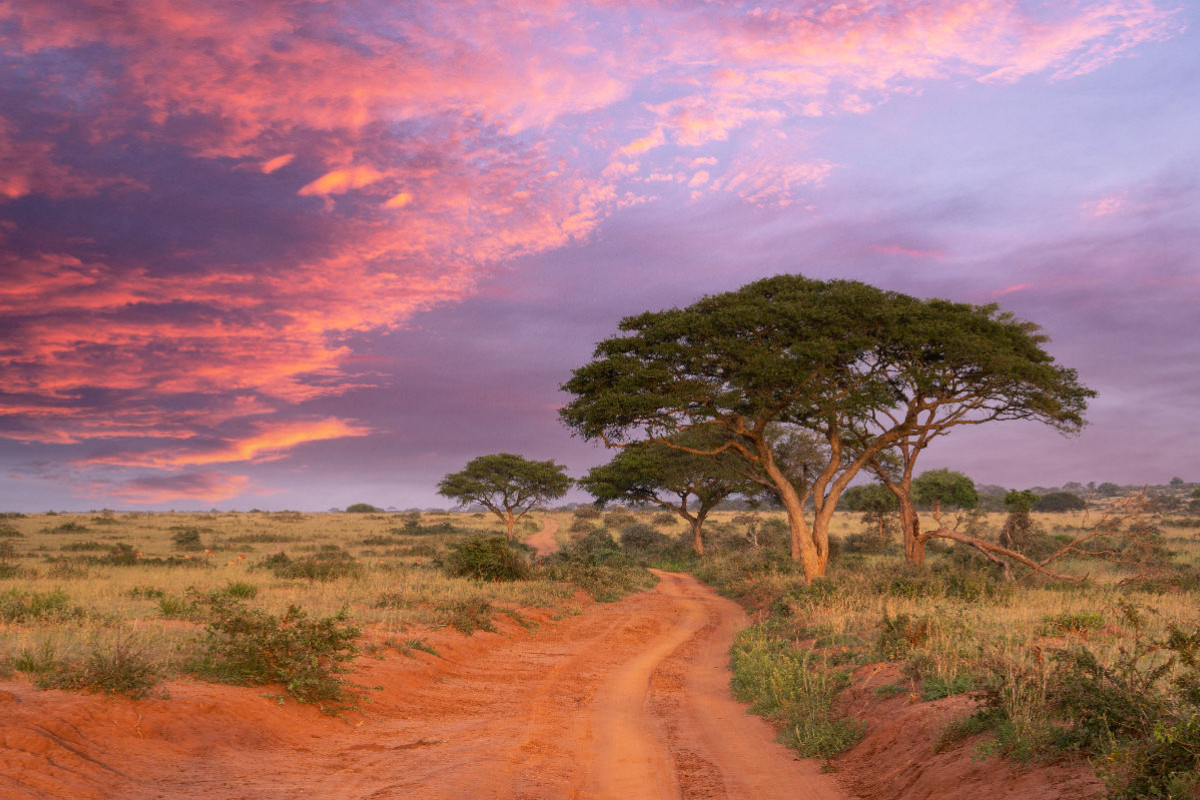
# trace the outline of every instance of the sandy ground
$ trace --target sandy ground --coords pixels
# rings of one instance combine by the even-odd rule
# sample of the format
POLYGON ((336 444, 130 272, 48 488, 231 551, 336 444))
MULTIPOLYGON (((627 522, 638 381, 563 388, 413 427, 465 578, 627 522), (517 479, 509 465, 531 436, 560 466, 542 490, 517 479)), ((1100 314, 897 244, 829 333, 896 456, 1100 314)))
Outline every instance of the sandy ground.
POLYGON ((661 574, 658 588, 614 604, 590 606, 584 614, 539 626, 438 642, 443 659, 424 654, 365 663, 360 682, 383 685, 362 717, 339 721, 290 703, 282 708, 256 690, 188 683, 172 684, 171 698, 134 701, 30 689, 26 684, 1 685, 0 796, 27 798, 335 798, 800 798, 822 800, 844 797, 831 778, 774 742, 774 730, 729 698, 726 662, 732 633, 744 621, 741 609, 685 575, 661 574))
POLYGON ((556 537, 558 530, 558 522, 552 518, 547 517, 544 521, 541 529, 526 539, 525 543, 534 548, 538 556, 544 556, 549 555, 557 551, 559 547, 556 537))

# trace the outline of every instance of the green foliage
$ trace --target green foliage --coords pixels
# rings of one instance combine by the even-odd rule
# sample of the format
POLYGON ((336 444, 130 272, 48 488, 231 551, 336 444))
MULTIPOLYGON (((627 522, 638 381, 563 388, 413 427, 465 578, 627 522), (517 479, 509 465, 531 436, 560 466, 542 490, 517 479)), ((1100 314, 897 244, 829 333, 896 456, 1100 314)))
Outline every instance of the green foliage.
POLYGON ((81 534, 90 532, 90 528, 78 522, 70 521, 51 528, 42 529, 44 533, 59 534, 81 534))
POLYGON ((869 513, 886 513, 896 511, 899 506, 898 501, 894 493, 882 484, 877 483, 850 487, 841 495, 841 506, 850 511, 869 513))
POLYGON ((88 615, 86 610, 79 606, 72 604, 69 596, 63 589, 54 589, 48 592, 25 591, 11 589, 0 593, 0 621, 15 623, 48 622, 65 622, 85 619, 88 615))
MULTIPOLYGON (((665 440, 671 445, 654 443, 620 450, 609 463, 594 467, 578 483, 600 502, 623 501, 653 504, 680 512, 690 521, 703 517, 730 494, 750 488, 743 458, 729 450, 715 454, 702 454, 720 448, 721 441, 704 430, 672 436, 665 440), (700 452, 688 452, 678 447, 685 447, 700 452)), ((630 524, 613 520, 613 511, 606 522, 610 527, 623 528, 630 524)))
POLYGON ((653 586, 657 579, 620 548, 607 529, 599 529, 569 543, 553 557, 547 567, 547 573, 552 579, 571 582, 601 602, 615 602, 630 593, 653 586))
POLYGON ((201 538, 203 533, 210 533, 211 531, 194 527, 176 527, 172 536, 172 542, 177 550, 193 552, 203 550, 204 546, 201 538))
POLYGON ((438 485, 438 493, 455 501, 463 507, 478 503, 489 509, 511 528, 512 523, 526 513, 564 495, 572 484, 563 467, 552 460, 534 461, 507 452, 474 458, 461 472, 447 474, 438 485))
POLYGON ((292 605, 281 618, 247 605, 240 600, 218 591, 197 599, 205 609, 207 620, 200 654, 190 667, 193 673, 205 679, 225 683, 256 686, 279 683, 298 702, 322 704, 323 710, 336 710, 357 704, 361 697, 361 688, 342 677, 351 671, 349 665, 357 654, 360 629, 349 620, 348 612, 344 608, 335 615, 313 619, 302 608, 292 605))
POLYGON ((964 474, 946 469, 938 469, 924 472, 914 480, 912 485, 914 499, 920 505, 927 507, 939 506, 960 509, 970 509, 978 505, 979 497, 973 481, 964 474))
POLYGON ((514 548, 503 535, 477 534, 459 542, 449 544, 449 551, 442 560, 443 567, 451 575, 489 582, 528 580, 531 576, 531 569, 525 556, 514 548))
MULTIPOLYGON (((989 719, 998 733, 998 751, 1050 756, 1061 749, 1078 749, 1095 757, 1114 800, 1142 798, 1188 798, 1200 772, 1200 630, 1186 630, 1176 625, 1167 625, 1165 635, 1150 635, 1143 613, 1129 603, 1120 605, 1120 621, 1132 634, 1131 644, 1120 647, 1110 661, 1080 643, 1053 651, 1038 671, 1019 667, 1010 662, 994 662, 982 696, 981 717, 989 719), (1032 714, 1042 718, 1040 733, 1013 723, 1032 714)), ((1096 625, 1094 615, 1082 615, 1089 630, 1096 625)))
POLYGON ((651 525, 644 523, 635 523, 626 527, 621 531, 620 540, 620 546, 623 551, 632 555, 641 555, 663 551, 672 546, 673 540, 657 530, 651 525))
POLYGON ((1004 496, 1003 501, 1006 508, 1012 513, 1027 513, 1032 510, 1041 497, 1029 489, 1024 490, 1014 490, 1010 491, 1004 496))
POLYGON ((457 600, 438 608, 438 620, 443 624, 449 625, 468 637, 478 630, 495 632, 496 628, 492 617, 493 607, 490 600, 485 599, 457 600))
POLYGON ((368 503, 360 503, 362 502, 352 504, 346 507, 345 512, 348 513, 382 513, 383 510, 375 506, 368 503))
POLYGON ((1074 493, 1062 491, 1063 492, 1050 492, 1038 499, 1032 506, 1032 510, 1038 512, 1066 512, 1087 510, 1087 501, 1074 493))
POLYGON ((827 761, 856 743, 862 734, 864 726, 855 721, 838 717, 832 713, 833 699, 848 682, 847 672, 832 668, 813 652, 793 645, 789 637, 774 629, 770 623, 763 623, 737 633, 731 652, 732 686, 735 697, 750 704, 752 710, 781 726, 783 739, 805 757, 817 757, 827 761))
POLYGON ((269 569, 279 578, 290 579, 301 579, 326 582, 343 578, 358 578, 362 571, 361 566, 348 551, 336 545, 324 545, 315 553, 302 559, 294 559, 282 551, 266 558, 259 562, 258 567, 269 569))
POLYGON ((95 642, 80 660, 38 664, 33 674, 34 685, 41 689, 53 688, 141 698, 148 696, 164 677, 162 665, 154 662, 131 638, 118 636, 111 646, 95 642))

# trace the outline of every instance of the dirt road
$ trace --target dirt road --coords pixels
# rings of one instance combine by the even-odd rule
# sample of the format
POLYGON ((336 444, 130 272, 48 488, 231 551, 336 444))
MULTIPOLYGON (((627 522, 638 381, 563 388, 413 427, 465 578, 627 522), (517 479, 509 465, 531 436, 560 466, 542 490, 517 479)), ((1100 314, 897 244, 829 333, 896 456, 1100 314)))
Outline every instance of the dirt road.
POLYGON ((797 798, 823 800, 842 797, 832 779, 774 742, 773 730, 729 698, 726 664, 730 638, 742 619, 741 609, 685 575, 661 574, 657 589, 526 631, 515 627, 502 635, 478 634, 432 656, 367 663, 360 682, 383 685, 361 720, 332 720, 308 708, 279 707, 253 690, 185 683, 172 687, 172 699, 133 702, 51 692, 37 693, 8 682, 0 754, 0 796, 28 798, 85 797, 226 799, 231 798, 580 798, 797 798))

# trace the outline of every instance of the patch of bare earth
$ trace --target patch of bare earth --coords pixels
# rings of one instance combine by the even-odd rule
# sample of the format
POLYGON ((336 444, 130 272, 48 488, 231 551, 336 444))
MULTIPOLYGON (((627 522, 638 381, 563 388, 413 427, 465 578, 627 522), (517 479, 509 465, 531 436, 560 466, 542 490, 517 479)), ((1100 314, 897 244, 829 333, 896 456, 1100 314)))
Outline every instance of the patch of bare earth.
POLYGON ((884 686, 909 684, 894 665, 881 664, 862 668, 856 673, 854 684, 839 697, 840 709, 868 724, 866 736, 857 746, 833 761, 839 781, 848 792, 867 800, 981 800, 1088 800, 1102 796, 1104 786, 1087 763, 1078 758, 1029 768, 998 757, 978 758, 975 750, 981 739, 974 737, 954 743, 934 752, 947 723, 972 713, 975 703, 963 695, 924 703, 909 693, 881 696, 875 691, 884 686))
POLYGON ((583 614, 556 621, 545 612, 533 615, 542 625, 530 631, 513 624, 468 638, 442 631, 429 636, 442 658, 420 652, 359 661, 358 683, 383 686, 359 715, 337 720, 291 702, 282 706, 259 690, 184 682, 169 684, 170 698, 134 701, 32 689, 27 683, 9 682, 0 686, 0 798, 189 798, 196 800, 235 798, 603 798, 798 798, 828 800, 845 797, 831 778, 774 742, 774 730, 729 698, 726 662, 733 630, 744 622, 741 609, 687 576, 667 573, 656 588, 613 604, 590 604, 583 614))

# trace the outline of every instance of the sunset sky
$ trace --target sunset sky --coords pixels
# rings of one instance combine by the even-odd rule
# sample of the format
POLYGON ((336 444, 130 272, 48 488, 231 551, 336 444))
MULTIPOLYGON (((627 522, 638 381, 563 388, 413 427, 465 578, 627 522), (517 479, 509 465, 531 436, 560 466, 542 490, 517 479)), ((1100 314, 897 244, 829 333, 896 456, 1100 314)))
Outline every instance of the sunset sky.
POLYGON ((910 294, 998 304, 1044 327, 1052 354, 1097 392, 1084 433, 1069 440, 1038 424, 1004 423, 955 433, 923 456, 923 467, 962 469, 978 481, 1014 488, 1077 482, 1151 483, 1200 478, 1200 6, 1179 0, 779 2, 677 0, 436 2, 372 0, 0 0, 0 510, 280 508, 319 510, 361 501, 402 508, 446 505, 434 485, 476 455, 504 451, 563 462, 576 478, 611 454, 570 436, 557 420, 561 385, 624 315, 679 305, 779 272, 861 280, 910 294))

